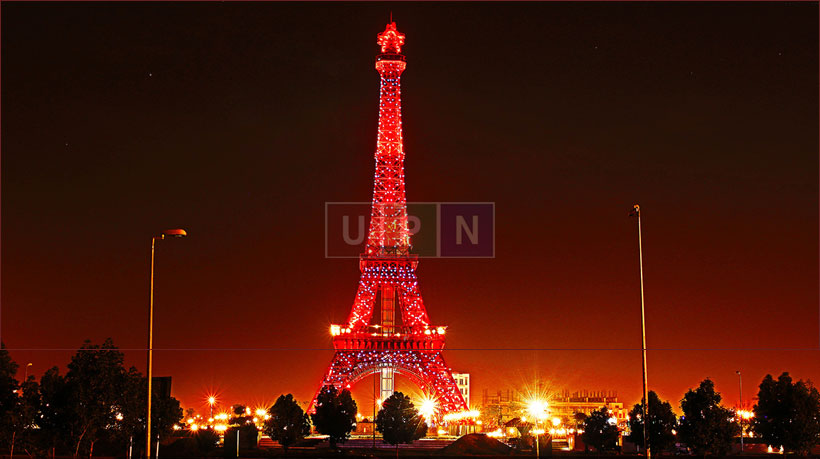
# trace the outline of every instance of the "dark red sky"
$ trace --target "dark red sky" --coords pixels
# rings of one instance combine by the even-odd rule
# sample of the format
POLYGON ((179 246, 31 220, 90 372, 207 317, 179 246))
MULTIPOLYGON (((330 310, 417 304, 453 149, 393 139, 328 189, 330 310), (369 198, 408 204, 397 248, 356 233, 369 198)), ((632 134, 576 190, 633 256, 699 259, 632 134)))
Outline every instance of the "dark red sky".
POLYGON ((187 406, 200 407, 208 390, 218 390, 225 402, 263 403, 285 392, 309 399, 332 356, 327 324, 347 318, 359 276, 355 259, 324 259, 324 202, 367 201, 371 197, 378 94, 375 39, 391 12, 407 38, 403 96, 408 200, 496 202, 496 259, 424 259, 417 273, 432 322, 449 325, 447 363, 473 375, 474 402, 483 391, 518 387, 539 377, 571 389, 612 389, 632 404, 640 393, 640 327, 635 224, 626 214, 635 201, 643 210, 650 387, 675 404, 686 390, 708 375, 729 400, 737 399, 736 369, 743 370, 746 396, 767 372, 820 380, 818 296, 818 12, 817 3, 577 4, 410 4, 120 3, 66 4, 2 2, 2 338, 18 362, 31 362, 37 376, 54 364, 63 366, 83 340, 111 338, 126 351, 128 363, 144 367, 150 236, 167 227, 186 227, 191 237, 162 244, 157 253, 155 374, 173 376, 173 393, 187 406))

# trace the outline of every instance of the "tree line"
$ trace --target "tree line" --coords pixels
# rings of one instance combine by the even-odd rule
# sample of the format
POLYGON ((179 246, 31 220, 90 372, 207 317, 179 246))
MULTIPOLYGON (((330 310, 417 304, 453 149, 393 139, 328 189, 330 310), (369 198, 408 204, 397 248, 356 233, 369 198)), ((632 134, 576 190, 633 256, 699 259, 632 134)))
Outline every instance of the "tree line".
MULTIPOLYGON (((19 366, 11 358, 4 345, 0 345, 0 449, 13 455, 15 451, 38 457, 47 457, 55 455, 91 456, 100 445, 105 452, 121 452, 131 446, 134 456, 141 454, 141 447, 145 445, 147 378, 133 367, 124 368, 124 356, 108 338, 99 346, 87 340, 72 357, 63 375, 56 366, 46 371, 38 382, 33 375, 20 382, 14 377, 19 366)), ((168 437, 183 414, 178 400, 155 393, 152 397, 152 430, 161 439, 168 437)))
MULTIPOLYGON (((698 455, 725 455, 729 453, 736 437, 740 435, 741 423, 736 412, 721 405, 722 397, 715 389, 713 382, 707 378, 696 388, 688 390, 680 402, 682 415, 678 419, 668 401, 662 401, 654 391, 648 393, 649 412, 647 427, 647 444, 652 451, 658 453, 671 450, 677 442, 683 443, 698 455)), ((753 409, 754 416, 743 424, 744 434, 753 433, 768 445, 782 448, 785 453, 809 454, 814 446, 820 444, 820 393, 810 382, 794 381, 785 371, 776 379, 767 374, 759 386, 758 400, 753 409)), ((583 420, 584 432, 581 437, 584 443, 601 451, 616 449, 618 437, 618 426, 610 420, 611 416, 605 407, 592 413, 583 420)), ((643 403, 634 405, 629 414, 630 435, 626 438, 638 445, 643 445, 644 435, 643 403)))
MULTIPOLYGON (((19 365, 12 360, 4 345, 0 342, 0 451, 13 455, 15 451, 37 457, 46 457, 58 455, 91 456, 97 453, 120 455, 130 448, 133 457, 144 456, 147 379, 134 367, 124 368, 124 356, 109 337, 99 346, 86 341, 72 357, 63 375, 57 366, 47 370, 38 382, 33 375, 20 382, 15 378, 19 365)), ((332 448, 348 439, 356 424, 357 405, 348 390, 327 386, 318 395, 314 413, 308 417, 290 393, 282 396, 267 410, 270 417, 265 422, 264 431, 285 449, 309 434, 312 422, 318 433, 327 435, 332 448)), ((408 396, 397 392, 383 402, 375 422, 376 428, 388 444, 409 443, 425 435, 428 427, 408 396)), ((175 398, 154 392, 152 396, 152 433, 161 441, 173 435, 175 425, 183 418, 183 411, 175 398)), ((229 422, 235 427, 226 432, 226 444, 233 444, 237 430, 243 439, 256 434, 256 428, 245 414, 245 408, 239 406, 229 422)), ((219 436, 211 430, 202 430, 191 436, 197 451, 206 452, 215 449, 219 436)))
MULTIPOLYGON (((346 441, 356 426, 357 405, 347 389, 338 390, 334 385, 323 387, 317 397, 314 413, 309 417, 318 433, 327 435, 330 447, 336 449, 338 443, 346 441)), ((398 446, 403 443, 410 443, 425 436, 429 428, 408 395, 399 392, 395 392, 383 402, 375 420, 375 427, 382 435, 384 442, 395 446, 398 454, 398 446)), ((290 394, 280 396, 268 412, 270 417, 265 424, 265 433, 282 446, 286 454, 289 447, 310 433, 311 425, 306 414, 290 394)))

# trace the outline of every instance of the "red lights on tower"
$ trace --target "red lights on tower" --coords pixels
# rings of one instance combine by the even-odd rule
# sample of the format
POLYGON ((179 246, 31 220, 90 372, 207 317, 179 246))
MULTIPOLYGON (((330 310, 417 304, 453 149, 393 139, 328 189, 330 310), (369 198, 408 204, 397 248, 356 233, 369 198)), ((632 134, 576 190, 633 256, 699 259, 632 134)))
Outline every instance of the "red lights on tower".
POLYGON ((400 53, 406 37, 398 31, 392 21, 378 37, 377 43, 381 48, 375 66, 380 75, 379 123, 375 159, 374 188, 370 224, 365 252, 360 258, 361 278, 348 321, 343 325, 331 325, 330 329, 336 353, 320 386, 346 387, 373 373, 392 378, 393 372, 405 376, 437 399, 442 413, 464 411, 468 408, 442 356, 446 326, 431 327, 421 296, 416 275, 418 257, 411 254, 404 175, 404 157, 402 133, 400 77, 406 67, 405 56, 400 53), (374 311, 379 306, 378 320, 374 322, 374 311))
POLYGON ((378 35, 377 43, 381 48, 381 53, 400 54, 401 52, 401 46, 404 45, 405 39, 405 35, 398 32, 395 22, 387 24, 385 31, 379 34, 378 35))

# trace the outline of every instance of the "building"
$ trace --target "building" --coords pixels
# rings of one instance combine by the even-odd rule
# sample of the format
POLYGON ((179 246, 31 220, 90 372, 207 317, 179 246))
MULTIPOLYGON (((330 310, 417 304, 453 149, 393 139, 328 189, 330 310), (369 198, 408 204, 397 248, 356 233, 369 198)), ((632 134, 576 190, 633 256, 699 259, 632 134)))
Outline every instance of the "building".
POLYGON ((470 406, 470 373, 453 373, 452 375, 456 383, 457 387, 462 395, 468 407, 470 406))
MULTIPOLYGON (((548 417, 560 419, 560 424, 574 424, 574 414, 581 413, 586 415, 605 406, 621 427, 625 427, 628 420, 628 412, 614 391, 577 391, 571 393, 567 390, 546 395, 548 417)), ((517 417, 526 416, 527 404, 527 397, 519 391, 512 390, 500 391, 495 394, 491 394, 485 389, 483 393, 481 411, 485 419, 495 426, 500 426, 517 417)))

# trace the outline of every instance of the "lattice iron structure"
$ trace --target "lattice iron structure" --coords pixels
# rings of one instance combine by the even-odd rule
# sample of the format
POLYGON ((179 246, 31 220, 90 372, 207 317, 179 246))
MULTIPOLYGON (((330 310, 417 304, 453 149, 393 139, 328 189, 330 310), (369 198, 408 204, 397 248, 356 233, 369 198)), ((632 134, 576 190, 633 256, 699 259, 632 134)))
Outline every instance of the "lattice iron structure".
MULTIPOLYGON (((392 21, 378 37, 377 43, 381 48, 375 66, 380 75, 379 125, 375 158, 375 173, 371 218, 365 252, 360 258, 361 277, 352 309, 345 325, 331 325, 335 354, 320 387, 331 385, 341 388, 349 387, 369 374, 379 374, 381 378, 393 378, 393 372, 405 376, 437 400, 439 412, 443 414, 468 410, 467 406, 442 355, 445 340, 446 326, 431 326, 420 293, 416 273, 418 258, 410 252, 410 235, 408 224, 404 174, 404 157, 402 137, 400 78, 406 66, 405 56, 400 52, 405 39, 392 21), (379 320, 373 316, 378 304, 379 320), (395 314, 398 307, 400 318, 395 314)), ((314 395, 311 412, 316 400, 314 395)), ((392 380, 388 387, 392 390, 392 380)))

